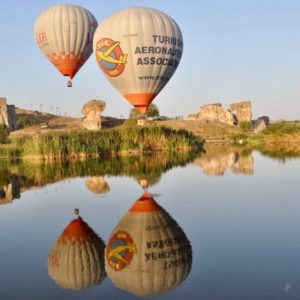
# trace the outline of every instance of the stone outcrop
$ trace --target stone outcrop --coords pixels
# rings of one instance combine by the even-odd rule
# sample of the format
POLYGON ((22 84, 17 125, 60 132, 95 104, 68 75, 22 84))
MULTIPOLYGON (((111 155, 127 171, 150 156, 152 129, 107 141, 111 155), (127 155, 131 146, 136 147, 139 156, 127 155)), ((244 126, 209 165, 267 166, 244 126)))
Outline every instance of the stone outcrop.
POLYGON ((3 124, 7 126, 11 130, 15 130, 16 128, 16 121, 15 106, 13 105, 7 105, 7 101, 6 98, 0 98, 0 124, 3 124))
POLYGON ((209 104, 202 106, 200 112, 196 114, 192 114, 188 116, 188 120, 214 121, 216 121, 227 124, 232 125, 238 125, 242 121, 246 121, 251 122, 252 116, 252 109, 250 101, 242 101, 244 102, 235 103, 231 104, 229 109, 224 108, 220 103, 209 104))
POLYGON ((219 103, 216 103, 212 104, 208 104, 201 107, 201 111, 197 114, 193 116, 198 120, 213 121, 217 121, 223 123, 225 123, 231 125, 235 125, 235 120, 234 116, 219 103))
POLYGON ((86 116, 82 121, 82 126, 87 129, 90 130, 97 130, 101 129, 101 114, 104 110, 106 105, 104 101, 100 100, 90 100, 83 106, 81 110, 82 114, 86 116))
POLYGON ((270 121, 269 117, 265 116, 261 116, 263 117, 260 117, 254 121, 253 129, 255 133, 258 133, 262 131, 267 128, 270 123, 270 121))
POLYGON ((236 118, 238 124, 243 121, 246 121, 251 122, 252 118, 252 111, 251 102, 249 101, 244 101, 242 102, 230 104, 230 108, 229 110, 236 118))

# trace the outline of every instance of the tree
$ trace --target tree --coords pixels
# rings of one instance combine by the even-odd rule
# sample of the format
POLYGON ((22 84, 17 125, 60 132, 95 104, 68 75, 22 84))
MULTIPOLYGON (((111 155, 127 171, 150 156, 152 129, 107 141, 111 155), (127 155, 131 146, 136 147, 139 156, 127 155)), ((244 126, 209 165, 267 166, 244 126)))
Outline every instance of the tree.
MULTIPOLYGON (((147 110, 145 114, 142 114, 146 117, 154 118, 159 116, 159 111, 158 107, 154 104, 150 104, 150 105, 147 110)), ((130 110, 130 114, 129 117, 133 119, 137 119, 142 113, 135 107, 130 110)))

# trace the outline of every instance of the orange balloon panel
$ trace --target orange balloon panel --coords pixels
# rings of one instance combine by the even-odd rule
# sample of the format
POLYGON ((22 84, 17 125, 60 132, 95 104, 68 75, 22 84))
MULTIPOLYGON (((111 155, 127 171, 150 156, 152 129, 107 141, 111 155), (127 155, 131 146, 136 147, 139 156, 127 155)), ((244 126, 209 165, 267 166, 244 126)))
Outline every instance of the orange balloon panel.
POLYGON ((158 94, 152 93, 134 93, 130 94, 125 94, 124 97, 134 106, 142 113, 145 113, 153 100, 156 96, 158 94))
POLYGON ((85 62, 88 58, 90 56, 85 56, 81 53, 78 55, 72 54, 66 55, 63 51, 60 55, 56 55, 55 53, 52 54, 47 56, 48 58, 56 68, 60 71, 62 75, 67 76, 68 76, 72 79, 85 62))

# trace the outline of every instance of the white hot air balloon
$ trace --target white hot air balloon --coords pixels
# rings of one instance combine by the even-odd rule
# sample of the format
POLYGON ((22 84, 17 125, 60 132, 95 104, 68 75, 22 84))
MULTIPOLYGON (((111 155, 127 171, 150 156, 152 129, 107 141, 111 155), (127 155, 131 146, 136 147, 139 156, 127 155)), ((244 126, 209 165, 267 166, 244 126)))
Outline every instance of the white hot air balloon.
MULTIPOLYGON (((75 290, 80 290, 100 283, 104 278, 106 276, 104 266, 104 250, 105 246, 103 242, 81 217, 76 218, 64 230, 49 253, 48 258, 48 269, 49 275, 60 287, 75 290)), ((75 214, 80 213, 76 209, 75 214)))
POLYGON ((94 35, 93 48, 98 64, 108 80, 130 103, 144 113, 152 101, 163 88, 170 79, 175 71, 181 59, 183 48, 183 41, 181 32, 175 21, 170 17, 161 11, 154 9, 142 7, 135 7, 122 10, 113 14, 100 23, 94 35))
POLYGON ((181 284, 188 275, 191 269, 192 257, 192 251, 191 246, 184 232, 176 222, 163 208, 159 206, 147 191, 142 196, 123 217, 113 231, 107 245, 105 253, 105 267, 108 276, 116 286, 127 291, 139 296, 146 296, 158 294, 169 291, 181 284))
POLYGON ((35 38, 39 48, 50 61, 64 76, 69 76, 71 80, 90 56, 92 52, 92 42, 94 33, 97 26, 97 22, 94 16, 86 9, 77 5, 67 4, 59 4, 49 8, 40 14, 35 23, 34 30, 35 38))

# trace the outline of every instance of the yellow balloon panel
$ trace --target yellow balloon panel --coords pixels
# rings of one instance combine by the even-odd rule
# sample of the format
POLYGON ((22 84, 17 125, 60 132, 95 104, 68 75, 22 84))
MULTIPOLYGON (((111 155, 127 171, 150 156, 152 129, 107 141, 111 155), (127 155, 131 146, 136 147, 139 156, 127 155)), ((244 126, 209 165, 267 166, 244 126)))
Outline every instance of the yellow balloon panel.
POLYGON ((163 12, 154 9, 142 7, 132 7, 115 13, 100 23, 94 35, 93 48, 98 64, 102 71, 113 86, 132 104, 144 112, 151 102, 162 89, 170 79, 175 71, 181 59, 183 48, 183 41, 181 32, 175 21, 163 12))

